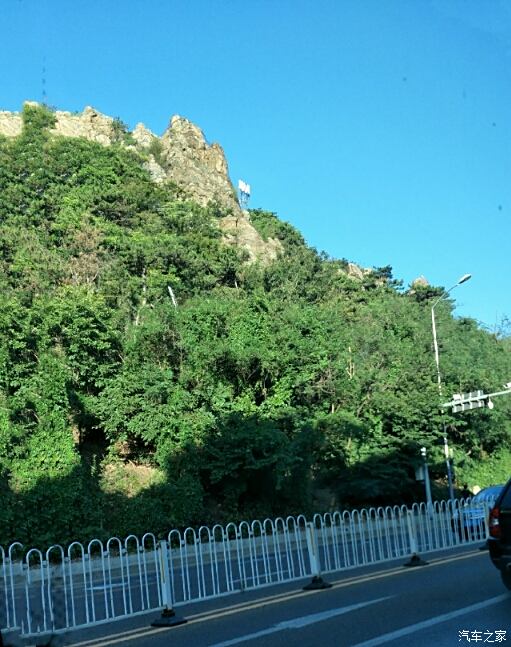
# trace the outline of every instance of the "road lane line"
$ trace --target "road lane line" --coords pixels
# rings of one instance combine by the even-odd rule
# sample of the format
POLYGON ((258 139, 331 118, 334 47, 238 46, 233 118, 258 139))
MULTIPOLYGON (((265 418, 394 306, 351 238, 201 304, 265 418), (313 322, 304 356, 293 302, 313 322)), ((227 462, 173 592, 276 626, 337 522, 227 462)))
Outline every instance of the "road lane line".
POLYGON ((392 641, 442 623, 447 621, 496 604, 506 600, 509 601, 510 597, 507 593, 468 606, 461 609, 440 615, 403 628, 354 645, 353 647, 375 647, 392 641))
MULTIPOLYGON (((266 606, 277 604, 310 595, 315 595, 322 592, 314 591, 295 591, 277 594, 256 601, 239 603, 222 610, 216 609, 186 616, 189 623, 173 627, 172 632, 181 629, 188 625, 213 620, 243 612, 257 609, 266 606)), ((106 647, 126 641, 147 637, 169 630, 168 628, 142 628, 132 629, 127 631, 74 643, 73 647, 106 647)), ((399 574, 406 575, 416 572, 416 569, 407 569, 400 566, 370 574, 333 581, 333 590, 394 576, 399 574)), ((423 568, 429 568, 466 559, 483 555, 483 553, 478 550, 454 556, 441 557, 431 561, 423 568)), ((159 613, 159 608, 146 613, 159 613)), ((182 606, 181 603, 176 609, 182 606)))
POLYGON ((209 647, 227 647, 282 631, 293 629, 297 629, 342 615, 358 609, 360 609, 394 597, 393 595, 383 597, 339 608, 304 616, 297 617, 291 620, 281 622, 273 626, 263 630, 211 645, 209 647))

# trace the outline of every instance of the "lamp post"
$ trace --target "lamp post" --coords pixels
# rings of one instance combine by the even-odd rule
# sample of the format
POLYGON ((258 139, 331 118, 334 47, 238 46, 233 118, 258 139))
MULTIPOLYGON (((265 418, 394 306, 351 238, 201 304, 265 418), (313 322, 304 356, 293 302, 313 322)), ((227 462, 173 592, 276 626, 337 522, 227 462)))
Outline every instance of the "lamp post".
MULTIPOLYGON (((453 289, 467 281, 471 278, 471 274, 465 274, 448 290, 443 292, 441 296, 434 302, 431 308, 432 329, 433 335, 434 351, 437 374, 437 382, 440 399, 442 396, 442 389, 438 346, 436 329, 435 310, 436 305, 447 297, 453 289)), ((446 462, 447 474, 448 480, 449 496, 450 500, 454 499, 452 472, 451 464, 450 460, 446 426, 444 421, 443 427, 444 443, 444 451, 446 462)))

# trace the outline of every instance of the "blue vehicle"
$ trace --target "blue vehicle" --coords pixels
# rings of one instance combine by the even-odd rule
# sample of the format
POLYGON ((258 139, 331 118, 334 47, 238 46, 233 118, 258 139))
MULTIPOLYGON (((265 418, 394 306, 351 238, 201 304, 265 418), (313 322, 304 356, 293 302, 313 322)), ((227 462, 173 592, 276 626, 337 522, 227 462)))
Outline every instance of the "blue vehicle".
POLYGON ((494 503, 505 487, 504 485, 494 485, 480 491, 474 496, 465 500, 454 513, 452 521, 453 530, 457 532, 461 539, 474 540, 486 540, 486 521, 489 511, 494 503))

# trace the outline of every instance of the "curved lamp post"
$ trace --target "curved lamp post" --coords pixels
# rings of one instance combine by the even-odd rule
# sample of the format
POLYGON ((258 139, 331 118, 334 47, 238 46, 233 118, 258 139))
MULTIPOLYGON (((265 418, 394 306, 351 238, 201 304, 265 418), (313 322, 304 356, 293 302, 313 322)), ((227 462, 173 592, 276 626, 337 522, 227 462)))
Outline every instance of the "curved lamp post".
MULTIPOLYGON (((471 278, 471 274, 464 274, 452 287, 442 293, 442 295, 432 304, 431 311, 432 326, 434 349, 439 396, 442 397, 442 389, 438 346, 437 339, 435 315, 435 306, 441 301, 447 298, 451 291, 458 286, 467 281, 471 278)), ((449 492, 449 499, 454 499, 453 483, 452 476, 452 470, 450 461, 448 443, 446 427, 444 422, 443 430, 444 436, 444 451, 446 462, 449 492)))

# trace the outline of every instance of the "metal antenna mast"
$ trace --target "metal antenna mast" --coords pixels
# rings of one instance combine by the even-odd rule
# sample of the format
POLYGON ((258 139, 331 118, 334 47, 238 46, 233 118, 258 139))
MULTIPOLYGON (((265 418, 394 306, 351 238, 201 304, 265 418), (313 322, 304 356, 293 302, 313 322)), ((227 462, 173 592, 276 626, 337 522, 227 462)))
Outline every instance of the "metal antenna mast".
POLYGON ((46 82, 46 61, 45 57, 43 57, 42 78, 42 103, 43 105, 47 105, 47 101, 46 82))

